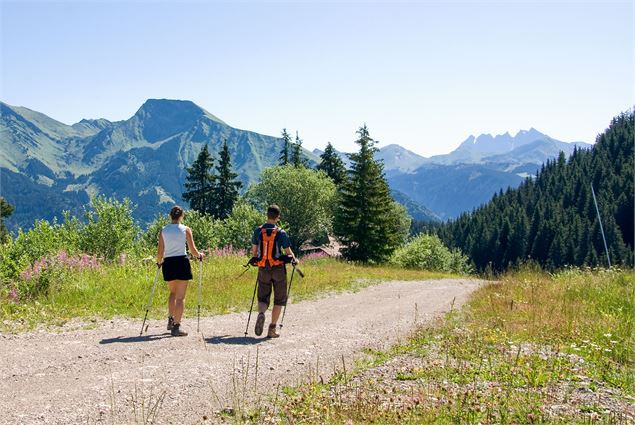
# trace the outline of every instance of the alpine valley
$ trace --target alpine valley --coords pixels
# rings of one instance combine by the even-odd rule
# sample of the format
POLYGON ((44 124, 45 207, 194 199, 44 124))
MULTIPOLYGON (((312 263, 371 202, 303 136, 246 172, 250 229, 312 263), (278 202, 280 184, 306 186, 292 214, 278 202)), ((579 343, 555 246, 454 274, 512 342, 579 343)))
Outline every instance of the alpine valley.
MULTIPOLYGON (((137 206, 134 216, 143 223, 149 221, 160 211, 166 210, 174 203, 185 204, 181 198, 187 167, 193 162, 205 143, 215 157, 225 139, 228 144, 233 166, 245 188, 257 179, 263 169, 276 164, 283 144, 283 139, 234 128, 190 101, 158 99, 149 99, 128 120, 112 122, 104 119, 85 119, 73 125, 66 125, 36 111, 0 102, 0 195, 17 208, 6 222, 10 229, 29 228, 36 219, 58 219, 64 209, 78 216, 94 195, 121 198, 127 197, 137 206)), ((494 137, 489 135, 471 136, 450 154, 425 158, 396 145, 386 145, 376 154, 384 163, 386 175, 396 200, 406 206, 413 218, 426 221, 453 218, 486 202, 499 190, 517 186, 526 178, 534 174, 547 159, 554 158, 562 151, 569 156, 575 148, 586 148, 592 146, 585 143, 564 143, 532 129, 513 135, 506 134, 494 137)), ((302 151, 311 166, 318 163, 320 151, 302 151)))

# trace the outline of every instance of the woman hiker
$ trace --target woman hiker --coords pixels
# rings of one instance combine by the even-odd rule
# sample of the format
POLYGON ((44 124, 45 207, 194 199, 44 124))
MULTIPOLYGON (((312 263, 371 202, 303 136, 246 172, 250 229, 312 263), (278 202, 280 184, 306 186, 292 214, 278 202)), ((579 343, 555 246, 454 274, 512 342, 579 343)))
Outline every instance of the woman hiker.
POLYGON ((157 264, 161 266, 164 280, 168 283, 170 293, 168 303, 168 309, 169 313, 167 329, 171 331, 171 336, 186 336, 187 332, 183 331, 180 327, 188 281, 193 278, 190 263, 186 254, 186 243, 191 254, 202 262, 203 253, 199 252, 195 246, 191 229, 183 224, 184 212, 180 206, 174 206, 170 212, 172 223, 164 226, 159 235, 157 259, 157 264))
POLYGON ((258 265, 258 315, 255 326, 255 334, 259 337, 262 333, 265 320, 265 313, 269 306, 272 289, 274 293, 274 305, 271 316, 271 322, 268 329, 267 337, 276 338, 280 336, 276 329, 277 323, 282 307, 286 305, 287 299, 287 288, 286 269, 282 251, 297 265, 297 261, 290 247, 290 241, 286 232, 277 226, 281 212, 277 205, 270 205, 267 211, 267 222, 255 229, 252 239, 252 257, 249 264, 258 265))

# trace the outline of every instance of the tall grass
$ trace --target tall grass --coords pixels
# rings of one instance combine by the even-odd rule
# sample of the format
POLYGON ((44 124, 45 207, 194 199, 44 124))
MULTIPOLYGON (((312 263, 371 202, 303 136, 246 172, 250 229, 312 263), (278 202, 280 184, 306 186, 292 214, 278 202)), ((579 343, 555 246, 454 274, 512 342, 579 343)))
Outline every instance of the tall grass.
POLYGON ((326 384, 316 383, 294 389, 280 402, 285 422, 312 423, 633 423, 635 417, 633 372, 635 368, 633 302, 635 283, 633 273, 614 270, 568 270, 552 275, 529 267, 511 273, 477 291, 462 313, 453 311, 438 325, 418 330, 409 342, 380 353, 369 351, 371 358, 362 364, 353 376, 342 377, 342 372, 326 384))
MULTIPOLYGON (((143 316, 157 268, 152 261, 145 262, 134 260, 123 264, 105 264, 95 268, 76 269, 64 269, 51 275, 51 282, 47 282, 47 291, 34 298, 21 298, 13 290, 0 295, 0 328, 16 330, 31 327, 42 322, 56 324, 61 324, 73 318, 109 318, 120 316, 135 318, 143 316)), ((316 258, 299 264, 306 276, 303 280, 296 273, 291 290, 291 297, 293 301, 319 296, 332 291, 353 290, 378 281, 391 279, 414 280, 447 277, 447 274, 410 270, 387 266, 362 266, 326 258, 316 258)), ((209 315, 248 310, 250 303, 257 273, 254 267, 243 274, 246 256, 226 254, 221 257, 206 257, 203 263, 201 308, 203 314, 209 315)), ((160 273, 157 289, 149 317, 154 318, 165 317, 166 311, 167 288, 160 273)), ((196 310, 196 289, 199 277, 199 264, 193 260, 192 267, 194 278, 189 285, 185 314, 192 316, 196 310)))

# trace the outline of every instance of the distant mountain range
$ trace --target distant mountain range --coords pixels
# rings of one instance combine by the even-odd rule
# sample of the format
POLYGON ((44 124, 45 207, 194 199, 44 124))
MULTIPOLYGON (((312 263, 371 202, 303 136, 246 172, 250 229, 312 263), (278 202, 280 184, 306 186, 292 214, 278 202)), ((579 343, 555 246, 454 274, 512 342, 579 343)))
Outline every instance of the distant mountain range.
MULTIPOLYGON (((470 136, 456 149, 448 154, 425 158, 396 144, 390 144, 379 149, 375 157, 383 161, 388 182, 393 190, 407 197, 408 202, 422 205, 435 216, 441 219, 455 218, 463 212, 471 210, 486 202, 497 192, 508 187, 517 187, 525 178, 533 176, 544 162, 557 157, 561 150, 568 156, 576 149, 587 149, 593 145, 581 142, 566 143, 552 138, 532 128, 528 130, 521 130, 514 137, 507 133, 495 136, 490 135, 470 136)), ((348 161, 346 154, 338 152, 342 158, 348 161)), ((322 151, 314 149, 313 154, 321 155, 322 151)))
MULTIPOLYGON (((257 180, 262 170, 277 163, 282 144, 282 139, 234 128, 190 101, 150 99, 129 119, 113 122, 103 119, 85 119, 73 125, 66 125, 38 112, 0 102, 0 194, 17 207, 7 222, 10 228, 30 227, 35 219, 59 217, 62 210, 69 210, 78 215, 91 196, 99 194, 120 198, 128 197, 138 206, 135 215, 141 222, 147 222, 174 203, 183 203, 181 196, 187 168, 205 143, 215 155, 225 139, 228 143, 233 165, 245 187, 257 180)), ((584 143, 563 143, 533 129, 515 134, 470 136, 455 150, 449 154, 425 158, 400 146, 392 144, 382 147, 376 157, 382 160, 394 198, 404 205, 415 219, 430 221, 452 218, 485 202, 500 189, 515 187, 526 177, 534 174, 543 162, 558 155, 560 151, 570 154, 575 147, 584 148, 591 146, 584 143)), ((309 152, 304 149, 303 155, 315 166, 322 151, 309 152)), ((339 153, 347 164, 349 158, 343 153, 339 153)))

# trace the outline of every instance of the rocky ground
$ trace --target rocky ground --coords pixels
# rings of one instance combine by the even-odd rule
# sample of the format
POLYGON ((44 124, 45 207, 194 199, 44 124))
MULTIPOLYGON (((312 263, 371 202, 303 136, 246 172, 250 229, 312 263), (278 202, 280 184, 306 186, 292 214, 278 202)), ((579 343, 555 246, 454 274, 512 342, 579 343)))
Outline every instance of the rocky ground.
POLYGON ((165 330, 165 321, 150 321, 147 333, 139 337, 140 320, 115 320, 96 324, 94 329, 52 331, 44 330, 14 335, 0 334, 0 377, 3 383, 3 393, 0 399, 0 424, 61 423, 173 423, 183 424, 200 423, 224 410, 230 412, 273 399, 284 387, 318 379, 325 381, 337 370, 351 367, 363 348, 385 349, 409 335, 415 325, 431 320, 451 308, 461 306, 481 282, 473 280, 446 279, 442 280, 411 282, 390 282, 362 289, 358 292, 338 294, 289 306, 281 338, 272 340, 253 336, 254 315, 248 337, 243 336, 248 313, 201 318, 201 333, 196 333, 196 318, 186 318, 182 326, 191 333, 185 338, 172 338, 165 330))

